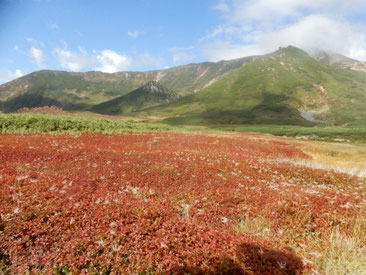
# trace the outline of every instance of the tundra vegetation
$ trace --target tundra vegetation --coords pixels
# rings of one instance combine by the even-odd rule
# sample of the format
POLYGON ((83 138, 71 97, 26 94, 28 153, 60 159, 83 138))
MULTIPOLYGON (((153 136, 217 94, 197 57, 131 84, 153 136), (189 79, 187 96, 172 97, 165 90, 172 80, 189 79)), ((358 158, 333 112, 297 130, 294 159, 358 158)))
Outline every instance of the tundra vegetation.
POLYGON ((364 63, 341 58, 341 63, 333 64, 331 56, 320 53, 315 59, 300 49, 290 46, 270 54, 227 61, 200 63, 147 72, 122 72, 110 74, 97 72, 75 73, 52 71, 35 72, 0 86, 0 117, 0 274, 251 274, 366 274, 366 111, 366 73, 350 69, 357 67, 366 68, 364 63))
MULTIPOLYGON (((326 149, 324 143, 259 134, 200 132, 152 131, 156 125, 117 121, 119 133, 93 133, 94 131, 117 132, 114 124, 103 120, 58 116, 42 116, 47 121, 61 120, 55 129, 74 132, 57 134, 41 133, 49 130, 48 126, 26 128, 19 122, 20 134, 13 128, 3 128, 0 137, 0 272, 7 274, 45 273, 62 274, 90 273, 95 274, 160 274, 166 272, 184 274, 365 274, 366 266, 366 192, 365 178, 348 173, 303 164, 319 161, 315 156, 314 151, 328 158, 346 157, 340 143, 326 149), (75 126, 79 120, 94 122, 85 129, 67 128, 70 119, 75 126), (131 131, 136 125, 138 132, 131 131)), ((27 115, 6 115, 10 120, 22 117, 19 121, 27 121, 27 115)), ((352 151, 363 155, 363 146, 353 146, 352 151)))

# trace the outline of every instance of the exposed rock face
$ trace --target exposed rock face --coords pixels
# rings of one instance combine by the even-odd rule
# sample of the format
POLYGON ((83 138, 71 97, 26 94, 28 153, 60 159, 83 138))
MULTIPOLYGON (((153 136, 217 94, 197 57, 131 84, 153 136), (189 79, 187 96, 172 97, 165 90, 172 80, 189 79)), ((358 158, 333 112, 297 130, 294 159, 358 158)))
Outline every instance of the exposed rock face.
POLYGON ((150 81, 146 83, 141 89, 147 92, 152 93, 164 93, 168 90, 157 82, 155 81, 150 81))

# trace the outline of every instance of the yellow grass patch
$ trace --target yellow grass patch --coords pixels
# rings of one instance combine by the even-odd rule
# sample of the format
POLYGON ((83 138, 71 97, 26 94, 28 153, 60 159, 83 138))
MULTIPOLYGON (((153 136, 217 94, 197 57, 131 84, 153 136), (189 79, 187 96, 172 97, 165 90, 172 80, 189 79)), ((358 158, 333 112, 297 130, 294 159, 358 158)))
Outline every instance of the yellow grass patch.
POLYGON ((311 163, 325 169, 332 169, 336 171, 342 172, 353 175, 362 177, 366 177, 366 146, 361 145, 343 144, 322 142, 312 141, 308 141, 304 142, 301 142, 301 148, 304 152, 312 157, 311 163))

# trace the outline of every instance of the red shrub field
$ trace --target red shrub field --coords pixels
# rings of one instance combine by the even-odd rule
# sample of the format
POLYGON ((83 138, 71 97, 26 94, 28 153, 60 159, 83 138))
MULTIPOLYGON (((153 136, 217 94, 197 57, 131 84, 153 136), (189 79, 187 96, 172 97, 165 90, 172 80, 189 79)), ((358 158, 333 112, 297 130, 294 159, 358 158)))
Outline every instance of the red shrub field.
POLYGON ((12 274, 221 274, 300 274, 323 273, 318 263, 329 244, 329 236, 336 228, 344 234, 352 234, 356 219, 365 214, 363 210, 366 202, 364 180, 329 171, 312 169, 291 164, 291 160, 310 158, 295 145, 276 139, 264 138, 260 135, 219 136, 204 134, 166 133, 132 133, 116 135, 86 133, 77 135, 67 134, 0 134, 0 272, 12 274))

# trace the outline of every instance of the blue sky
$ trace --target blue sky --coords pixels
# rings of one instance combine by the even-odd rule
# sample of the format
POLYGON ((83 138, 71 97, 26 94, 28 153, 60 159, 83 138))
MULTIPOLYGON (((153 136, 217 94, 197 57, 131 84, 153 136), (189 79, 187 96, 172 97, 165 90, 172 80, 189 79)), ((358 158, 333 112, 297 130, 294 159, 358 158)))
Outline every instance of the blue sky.
POLYGON ((83 71, 98 70, 106 72, 113 72, 125 70, 145 70, 158 69, 195 62, 215 61, 271 52, 281 46, 294 45, 304 49, 320 48, 340 53, 359 60, 366 60, 366 1, 362 0, 214 0, 119 0, 0 0, 0 84, 39 69, 51 69, 73 71, 83 71))

